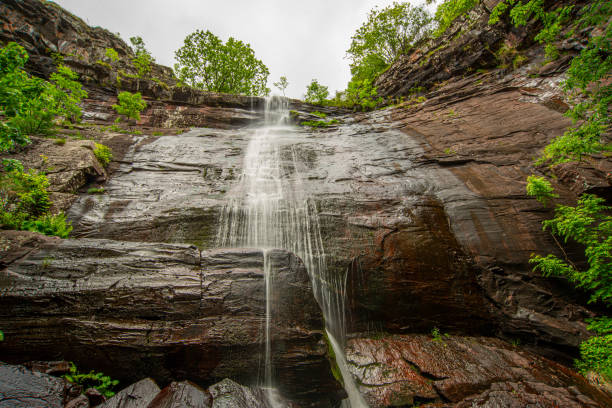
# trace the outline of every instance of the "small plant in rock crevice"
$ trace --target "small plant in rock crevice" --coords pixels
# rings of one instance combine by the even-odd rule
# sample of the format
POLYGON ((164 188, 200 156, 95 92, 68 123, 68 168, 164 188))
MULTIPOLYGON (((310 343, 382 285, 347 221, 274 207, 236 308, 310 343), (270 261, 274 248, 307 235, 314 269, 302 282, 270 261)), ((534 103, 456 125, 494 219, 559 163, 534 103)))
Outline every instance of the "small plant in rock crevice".
POLYGON ((450 338, 450 335, 447 333, 443 333, 436 327, 434 327, 431 332, 432 340, 436 342, 443 343, 445 339, 450 338))
POLYGON ((112 152, 109 147, 106 146, 102 144, 96 143, 95 144, 94 155, 103 166, 105 167, 109 164, 112 159, 112 152))
POLYGON ((107 398, 109 398, 115 395, 114 388, 119 384, 119 380, 112 380, 111 377, 105 375, 101 372, 94 372, 93 370, 88 373, 80 373, 75 365, 72 361, 70 364, 70 373, 63 376, 63 378, 75 384, 82 386, 84 390, 88 388, 94 388, 107 398))

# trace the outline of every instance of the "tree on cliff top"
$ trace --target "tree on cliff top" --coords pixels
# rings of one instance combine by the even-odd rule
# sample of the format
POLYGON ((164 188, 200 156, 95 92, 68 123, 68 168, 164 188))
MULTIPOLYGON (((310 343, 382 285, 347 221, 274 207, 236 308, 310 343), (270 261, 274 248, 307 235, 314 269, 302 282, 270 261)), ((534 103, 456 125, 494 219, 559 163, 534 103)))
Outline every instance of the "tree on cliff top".
POLYGON ((174 67, 179 80, 195 88, 209 91, 262 96, 266 95, 271 91, 267 88, 268 68, 255 55, 249 44, 244 43, 231 37, 225 43, 209 31, 197 30, 185 38, 183 47, 176 51, 175 55, 178 62, 174 67))
POLYGON ((138 71, 138 75, 140 78, 144 78, 150 74, 151 70, 151 65, 155 60, 150 53, 146 48, 143 39, 139 36, 129 38, 132 45, 132 49, 135 55, 132 61, 134 65, 138 71))
POLYGON ((365 79, 372 79, 401 55, 408 53, 417 41, 427 36, 430 32, 432 17, 424 7, 412 7, 409 3, 395 3, 382 9, 375 8, 370 11, 367 21, 358 29, 352 37, 351 47, 347 50, 348 57, 351 61, 351 70, 353 75, 358 75, 360 80, 365 79))

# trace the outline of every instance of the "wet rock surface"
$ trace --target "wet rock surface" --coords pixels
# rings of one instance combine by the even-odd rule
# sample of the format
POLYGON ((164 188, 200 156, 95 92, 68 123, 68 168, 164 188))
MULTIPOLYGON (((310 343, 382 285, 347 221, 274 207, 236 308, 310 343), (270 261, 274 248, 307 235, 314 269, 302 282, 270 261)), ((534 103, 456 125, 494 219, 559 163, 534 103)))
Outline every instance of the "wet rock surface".
MULTIPOLYGON (((525 178, 535 171, 531 160, 551 138, 561 135, 570 122, 561 115, 568 107, 558 88, 568 58, 541 67, 537 47, 525 51, 530 63, 516 71, 493 68, 498 63, 490 48, 528 45, 530 31, 487 27, 485 14, 497 1, 484 1, 469 21, 461 20, 449 35, 459 35, 443 49, 434 44, 400 60, 378 79, 379 91, 390 97, 409 95, 414 85, 426 85, 425 102, 410 101, 385 111, 341 117, 341 126, 314 131, 295 128, 282 138, 283 175, 297 188, 307 191, 318 211, 327 267, 346 282, 349 332, 383 331, 393 333, 429 332, 434 326, 456 333, 495 335, 522 340, 523 346, 571 364, 577 345, 589 335, 582 321, 591 315, 582 296, 561 280, 545 279, 533 273, 527 261, 531 253, 558 253, 559 249, 539 224, 552 213, 525 195, 525 178), (481 67, 491 71, 472 73, 481 67)), ((121 149, 103 195, 81 195, 69 212, 76 240, 62 241, 25 232, 0 233, 0 325, 8 336, 0 351, 17 361, 54 356, 75 359, 130 381, 152 374, 161 383, 187 378, 205 386, 228 376, 250 385, 261 367, 264 311, 263 251, 215 249, 222 207, 231 198, 242 194, 239 181, 244 154, 253 130, 243 127, 261 122, 262 98, 222 95, 174 87, 167 68, 154 65, 154 76, 168 81, 168 88, 148 79, 124 78, 118 86, 116 70, 97 63, 106 47, 117 49, 124 65, 132 55, 127 45, 105 30, 92 28, 50 2, 8 0, 0 4, 1 41, 20 41, 32 55, 28 70, 46 77, 55 69, 49 52, 63 52, 66 64, 79 73, 91 94, 84 104, 84 118, 91 123, 110 124, 117 116, 111 107, 119 89, 142 92, 149 102, 139 126, 171 127, 210 126, 174 136, 112 136, 121 149)), ((438 344, 421 335, 349 342, 358 376, 374 406, 438 401, 438 406, 526 406, 606 406, 570 372, 550 362, 492 339, 451 337, 438 344)), ((281 311, 275 318, 273 354, 281 391, 304 404, 332 405, 338 398, 338 385, 331 379, 321 332, 323 324, 303 267, 295 256, 276 250, 271 258, 277 266, 281 295, 273 300, 281 311)), ((91 142, 68 141, 63 148, 40 140, 28 154, 46 166, 37 149, 48 156, 56 209, 69 208, 76 190, 89 181, 107 177, 91 160, 91 142)), ((584 191, 611 197, 611 158, 596 157, 580 164, 557 166, 555 188, 568 204, 584 191)), ((289 106, 303 119, 316 108, 292 101, 289 106)), ((227 383, 217 389, 240 389, 240 385, 227 383)), ((246 393, 232 403, 249 401, 246 393)), ((573 257, 580 251, 570 247, 566 251, 573 257)))
POLYGON ((14 366, 6 364, 0 362, 0 407, 7 408, 26 408, 38 406, 41 407, 60 408, 64 406, 66 384, 64 380, 46 374, 38 373, 34 373, 21 366, 14 366))
POLYGON ((191 407, 211 407, 211 399, 210 394, 200 388, 196 385, 187 381, 183 382, 173 382, 158 393, 152 401, 146 406, 149 408, 168 408, 191 407))
POLYGON ((372 408, 409 405, 415 403, 430 403, 434 406, 457 407, 488 407, 493 406, 516 407, 534 406, 551 407, 605 407, 612 403, 610 397, 591 387, 583 377, 552 361, 521 350, 497 339, 478 337, 465 337, 442 335, 436 338, 420 335, 384 336, 378 338, 357 338, 349 340, 347 346, 347 359, 351 372, 357 380, 361 391, 372 408))
POLYGON ((146 378, 135 383, 126 388, 122 389, 100 406, 100 408, 133 408, 148 407, 151 402, 158 394, 161 391, 158 385, 151 378, 146 378))
MULTIPOLYGON (((151 374, 159 382, 186 377, 203 384, 227 377, 239 379, 247 383, 256 382, 264 348, 265 290, 263 271, 264 256, 261 250, 240 249, 200 251, 189 245, 154 243, 138 243, 93 239, 80 239, 48 243, 27 257, 11 264, 0 275, 1 326, 5 329, 6 340, 0 344, 1 353, 13 362, 44 358, 49 355, 60 355, 69 360, 83 362, 83 369, 90 367, 125 381, 151 374)), ((310 281, 300 260, 286 251, 275 250, 268 253, 276 295, 271 300, 279 313, 271 317, 275 328, 272 340, 274 369, 278 372, 280 390, 298 400, 307 401, 317 400, 339 387, 331 376, 321 332, 323 325, 321 314, 311 294, 310 281)))
MULTIPOLYGON (((528 345, 535 335, 546 343, 574 347, 588 335, 581 321, 590 315, 582 299, 561 282, 536 276, 527 261, 532 252, 558 252, 554 242, 541 230, 540 222, 548 215, 539 203, 524 196, 525 179, 531 168, 531 152, 562 131, 566 123, 559 112, 523 100, 520 90, 470 89, 476 93, 452 106, 443 98, 433 99, 417 112, 402 107, 373 114, 345 118, 341 127, 312 132, 295 128, 280 139, 283 172, 297 190, 306 191, 316 202, 328 267, 340 276, 346 275, 352 332, 377 328, 391 332, 428 331, 435 325, 466 333, 497 334, 522 338, 528 345), (518 120, 524 125, 520 135, 511 129, 518 120), (439 119, 454 108, 455 116, 439 119), (458 149, 450 155, 446 149, 458 149)), ((181 136, 139 137, 106 187, 104 196, 82 196, 69 212, 77 237, 115 238, 132 241, 190 242, 204 248, 215 248, 223 204, 242 193, 240 182, 244 155, 252 130, 195 129, 181 136)), ((454 84, 457 92, 469 85, 454 84)), ((572 193, 559 186, 567 198, 572 193)))
POLYGON ((243 386, 229 379, 226 379, 208 388, 208 392, 212 395, 212 408, 272 408, 272 406, 264 390, 260 388, 251 388, 243 386))

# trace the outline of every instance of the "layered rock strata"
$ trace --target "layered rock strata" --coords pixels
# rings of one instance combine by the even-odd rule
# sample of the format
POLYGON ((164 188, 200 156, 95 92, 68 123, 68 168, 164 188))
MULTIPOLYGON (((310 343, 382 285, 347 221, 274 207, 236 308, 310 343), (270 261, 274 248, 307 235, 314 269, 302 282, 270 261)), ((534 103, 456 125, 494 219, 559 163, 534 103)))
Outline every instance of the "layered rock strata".
POLYGON ((492 406, 519 407, 531 406, 580 408, 589 407, 605 407, 612 403, 611 397, 595 389, 582 377, 552 361, 521 350, 497 339, 478 337, 459 337, 440 334, 436 337, 414 335, 408 336, 384 336, 377 338, 357 338, 349 340, 347 347, 347 358, 350 370, 357 379, 360 389, 371 408, 420 404, 426 407, 488 407, 492 406))
MULTIPOLYGON (((81 239, 77 240, 55 240, 41 245, 27 256, 10 264, 0 275, 0 298, 3 308, 0 319, 6 338, 0 345, 1 354, 11 363, 59 355, 125 381, 148 375, 163 383, 176 378, 187 378, 204 384, 227 377, 235 378, 249 384, 256 384, 263 366, 264 321, 266 317, 266 306, 262 251, 245 249, 200 251, 189 245, 154 243, 135 243, 105 240, 81 239)), ((268 253, 274 283, 273 314, 272 362, 278 377, 280 390, 301 401, 320 401, 336 392, 337 386, 331 375, 321 331, 323 325, 321 313, 313 298, 309 279, 300 260, 289 253, 277 250, 268 253)))

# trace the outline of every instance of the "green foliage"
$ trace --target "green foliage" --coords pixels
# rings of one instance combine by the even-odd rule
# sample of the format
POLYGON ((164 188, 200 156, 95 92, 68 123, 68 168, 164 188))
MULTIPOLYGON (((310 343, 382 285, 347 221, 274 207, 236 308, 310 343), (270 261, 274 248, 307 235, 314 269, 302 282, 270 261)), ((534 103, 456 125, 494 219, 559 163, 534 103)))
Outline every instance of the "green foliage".
POLYGON ((601 301, 612 303, 612 216, 605 214, 612 209, 605 205, 605 200, 594 195, 584 194, 579 200, 575 207, 560 205, 556 207, 554 219, 543 221, 544 229, 550 229, 553 234, 562 238, 566 242, 570 239, 584 246, 589 268, 584 271, 580 271, 568 261, 561 260, 553 255, 544 257, 536 255, 529 261, 535 264, 535 270, 541 270, 545 276, 565 276, 579 287, 592 291, 590 302, 601 301))
POLYGON ((67 120, 76 121, 80 120, 81 110, 78 104, 87 94, 78 81, 75 73, 63 65, 59 65, 57 71, 51 75, 50 82, 29 75, 24 71, 24 66, 28 59, 27 52, 20 46, 13 42, 0 49, 0 116, 7 118, 0 125, 0 151, 11 151, 30 142, 26 135, 50 133, 54 125, 55 116, 60 116, 67 120))
POLYGON ((67 380, 75 384, 81 385, 83 389, 92 388, 92 387, 96 389, 107 398, 112 397, 116 393, 112 390, 119 384, 119 380, 114 380, 100 372, 94 372, 93 370, 86 374, 77 372, 78 370, 75 364, 71 362, 70 373, 63 376, 67 380))
POLYGON ((326 113, 317 111, 313 111, 312 113, 311 111, 311 114, 318 117, 323 118, 323 119, 327 117, 327 115, 326 113))
POLYGON ((105 191, 106 190, 102 187, 98 187, 100 188, 89 188, 87 191, 88 194, 103 194, 105 191))
POLYGON ((573 59, 567 73, 567 79, 563 85, 565 91, 572 95, 582 96, 585 100, 566 112, 566 116, 570 117, 575 122, 581 122, 578 126, 569 128, 563 135, 556 138, 546 147, 543 154, 538 163, 556 164, 569 161, 582 160, 583 156, 611 149, 601 141, 610 127, 609 107, 612 100, 612 88, 608 80, 609 74, 612 70, 612 28, 608 25, 602 35, 591 38, 587 47, 582 50, 581 54, 573 59))
POLYGON ((244 43, 231 37, 225 43, 209 31, 197 30, 185 38, 183 46, 174 53, 178 62, 175 66, 176 75, 180 81, 195 88, 217 92, 263 96, 269 94, 270 89, 266 86, 269 72, 268 68, 255 55, 249 44, 244 43))
POLYGON ((119 56, 116 50, 112 48, 106 48, 105 51, 105 56, 112 62, 117 62, 119 58, 119 56))
POLYGON ((401 3, 395 2, 391 5, 382 9, 375 8, 370 11, 367 21, 360 27, 352 37, 351 45, 347 52, 349 58, 352 62, 351 67, 360 66, 367 57, 374 56, 381 60, 387 65, 391 64, 397 57, 410 51, 416 42, 429 34, 429 30, 432 19, 427 10, 421 7, 412 7, 409 2, 401 3))
POLYGON ((102 144, 96 143, 95 144, 94 155, 103 166, 105 167, 109 164, 112 159, 112 152, 110 148, 102 144))
POLYGON ((142 100, 142 95, 138 92, 133 94, 126 91, 122 91, 118 96, 118 103, 111 106, 118 114, 123 115, 127 118, 130 119, 140 120, 140 113, 147 106, 146 102, 142 100))
POLYGON ((278 82, 274 82, 273 85, 279 89, 283 94, 284 97, 285 95, 285 90, 288 86, 289 84, 287 79, 285 76, 281 76, 278 82))
POLYGON ((19 146, 24 146, 30 142, 28 137, 21 132, 18 128, 6 123, 0 122, 0 153, 2 153, 15 150, 19 146))
POLYGON ((449 338, 451 336, 447 333, 442 334, 438 328, 436 327, 434 327, 431 332, 431 336, 433 337, 432 341, 443 343, 445 338, 449 338))
POLYGON ((156 83, 163 88, 167 90, 171 89, 170 88, 168 84, 158 78, 152 78, 151 80, 156 83))
POLYGON ((308 126, 314 128, 328 127, 339 123, 338 119, 334 119, 327 121, 323 120, 313 121, 304 121, 300 123, 303 126, 308 126))
POLYGON ((53 102, 46 91, 49 86, 47 82, 39 78, 31 77, 25 72, 24 67, 28 59, 28 55, 24 48, 13 42, 0 49, 0 114, 7 118, 0 128, 0 150, 9 151, 30 142, 25 134, 46 133, 52 126, 53 113, 48 109, 53 102))
POLYGON ((351 106, 356 106, 361 107, 362 110, 372 109, 383 102, 382 98, 378 97, 376 86, 374 87, 372 79, 363 79, 359 80, 354 77, 349 83, 346 92, 346 99, 350 107, 351 106))
POLYGON ((0 174, 0 228, 37 231, 49 235, 54 235, 66 238, 72 229, 63 214, 53 216, 48 213, 51 204, 47 190, 49 184, 46 175, 32 170, 25 172, 21 163, 15 160, 3 159, 4 172, 0 174))
POLYGON ((526 63, 527 59, 527 57, 523 55, 517 54, 514 58, 512 62, 512 65, 514 69, 516 69, 522 66, 526 63))
POLYGON ((49 185, 47 178, 44 174, 31 170, 27 172, 23 171, 23 167, 16 168, 0 175, 1 186, 0 187, 0 211, 5 213, 18 214, 27 214, 28 217, 37 217, 45 213, 49 208, 51 204, 48 196, 47 189, 49 185))
POLYGON ((559 53, 554 43, 558 38, 564 26, 573 18, 572 13, 577 14, 578 18, 573 24, 580 29, 597 25, 604 25, 603 34, 591 37, 587 47, 582 50, 579 56, 573 59, 567 73, 567 79, 563 85, 565 91, 571 96, 578 96, 584 101, 577 104, 565 114, 579 125, 570 128, 561 136, 556 137, 545 148, 537 163, 554 165, 559 163, 582 160, 584 156, 610 149, 610 146, 603 142, 604 136, 610 127, 609 106, 612 96, 612 89, 609 82, 609 75, 612 70, 612 49, 611 45, 612 29, 608 23, 612 12, 612 6, 609 1, 597 0, 589 3, 576 13, 573 6, 560 7, 547 13, 544 8, 544 0, 519 1, 515 0, 504 0, 495 7, 490 17, 489 24, 496 24, 507 11, 514 26, 526 25, 531 20, 542 22, 543 27, 534 39, 545 45, 545 54, 549 60, 557 58, 559 53))
POLYGON ((57 236, 61 238, 67 238, 72 230, 73 229, 70 223, 66 219, 64 213, 60 213, 55 215, 46 214, 41 216, 36 219, 23 221, 20 229, 39 232, 51 236, 57 236))
POLYGON ((426 9, 422 7, 413 7, 407 2, 402 3, 394 2, 393 4, 382 9, 375 8, 371 10, 366 21, 353 35, 351 44, 346 54, 351 61, 351 72, 357 80, 367 79, 372 81, 394 61, 401 55, 407 54, 413 47, 416 42, 429 35, 432 18, 426 9))
POLYGON ((558 198, 558 195, 554 193, 554 189, 548 180, 544 177, 539 177, 534 175, 530 175, 527 179, 527 183, 526 190, 528 195, 537 198, 535 199, 545 205, 554 198, 558 198))
POLYGON ((599 373, 608 381, 612 381, 612 334, 605 334, 607 335, 594 336, 580 344, 580 351, 581 359, 576 361, 576 366, 584 376, 590 371, 594 371, 599 373))
POLYGON ((135 57, 131 60, 138 71, 138 77, 143 78, 147 77, 151 71, 151 64, 155 61, 151 54, 145 47, 144 40, 139 36, 129 38, 132 45, 132 49, 134 52, 135 57))
POLYGON ((576 361, 576 365, 582 374, 586 374, 590 371, 595 371, 603 375, 608 381, 612 381, 612 318, 606 317, 589 320, 588 329, 599 335, 593 337, 582 343, 580 347, 581 359, 576 361))
POLYGON ((533 19, 541 21, 544 27, 539 32, 534 39, 540 43, 545 44, 545 54, 550 61, 558 58, 559 52, 553 43, 559 35, 563 26, 569 19, 574 6, 561 7, 547 13, 544 8, 544 0, 530 0, 524 3, 516 0, 504 0, 497 4, 490 15, 489 24, 497 24, 505 14, 509 11, 510 18, 514 26, 521 26, 526 25, 533 19))
POLYGON ((78 80, 78 75, 69 68, 63 65, 59 65, 56 73, 51 74, 50 78, 51 82, 54 86, 49 87, 48 90, 54 103, 53 112, 55 115, 59 115, 72 122, 80 122, 82 111, 78 104, 81 103, 82 99, 88 96, 87 92, 82 89, 82 85, 78 80))
POLYGON ((435 38, 438 37, 446 32, 446 31, 458 17, 466 14, 476 6, 479 2, 479 0, 446 0, 438 6, 434 18, 437 26, 433 34, 435 38))
POLYGON ((149 76, 151 69, 151 64, 153 61, 152 57, 148 54, 137 54, 135 58, 131 59, 138 72, 138 77, 143 79, 149 76))
MULTIPOLYGON (((543 222, 544 229, 550 229, 553 234, 563 238, 565 242, 572 240, 584 246, 588 265, 587 270, 579 270, 569 259, 563 260, 551 254, 546 256, 534 255, 530 262, 536 265, 534 269, 542 271, 545 276, 563 276, 578 286, 591 291, 590 302, 602 302, 608 305, 612 304, 612 216, 608 215, 612 208, 605 205, 605 200, 585 193, 580 199, 576 207, 559 205, 556 209, 554 219, 543 222)), ((584 374, 590 371, 596 371, 605 377, 608 381, 612 381, 612 319, 608 317, 601 318, 589 321, 588 329, 598 334, 583 342, 580 347, 581 359, 576 361, 577 368, 584 374)))
POLYGON ((327 86, 324 86, 318 83, 317 79, 313 79, 307 87, 305 98, 305 102, 313 104, 322 104, 329 95, 329 91, 327 86))

